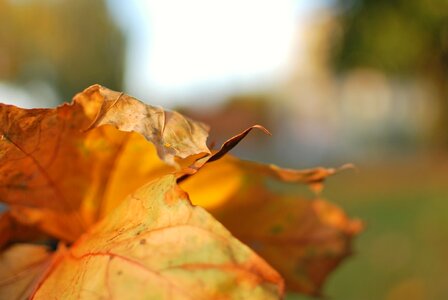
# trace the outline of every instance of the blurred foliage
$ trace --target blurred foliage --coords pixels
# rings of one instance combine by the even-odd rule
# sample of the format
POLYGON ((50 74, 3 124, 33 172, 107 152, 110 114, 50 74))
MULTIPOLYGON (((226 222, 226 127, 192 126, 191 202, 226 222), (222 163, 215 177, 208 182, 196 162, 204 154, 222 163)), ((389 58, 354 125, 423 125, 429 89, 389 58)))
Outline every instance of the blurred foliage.
POLYGON ((446 77, 448 73, 448 2, 444 0, 353 0, 344 2, 341 16, 343 20, 344 30, 343 39, 337 57, 336 62, 339 69, 349 68, 361 65, 382 69, 389 73, 408 74, 428 70, 441 69, 446 77))
POLYGON ((22 85, 34 81, 44 82, 53 87, 62 99, 67 101, 77 92, 94 83, 99 83, 117 90, 121 90, 124 65, 124 36, 110 16, 104 0, 72 0, 68 1, 46 0, 39 1, 23 0, 0 0, 0 79, 22 85))
MULTIPOLYGON (((350 260, 331 277, 324 291, 328 298, 334 300, 411 300, 448 299, 448 287, 446 283, 448 276, 448 267, 446 254, 448 250, 448 219, 445 214, 448 209, 448 187, 446 183, 446 175, 448 171, 448 156, 434 155, 430 157, 420 156, 401 160, 391 159, 379 164, 359 164, 360 173, 345 172, 328 180, 322 196, 328 196, 339 205, 344 207, 349 215, 360 217, 365 223, 366 229, 356 242, 355 252, 350 260)), ((313 299, 291 294, 288 300, 298 300, 313 299)))
POLYGON ((341 72, 356 67, 369 67, 381 70, 390 75, 402 77, 416 77, 429 81, 435 88, 440 114, 436 122, 435 137, 445 145, 448 145, 448 137, 445 133, 448 123, 448 2, 444 0, 357 0, 345 1, 339 0, 340 17, 343 27, 343 34, 333 59, 335 68, 341 72))

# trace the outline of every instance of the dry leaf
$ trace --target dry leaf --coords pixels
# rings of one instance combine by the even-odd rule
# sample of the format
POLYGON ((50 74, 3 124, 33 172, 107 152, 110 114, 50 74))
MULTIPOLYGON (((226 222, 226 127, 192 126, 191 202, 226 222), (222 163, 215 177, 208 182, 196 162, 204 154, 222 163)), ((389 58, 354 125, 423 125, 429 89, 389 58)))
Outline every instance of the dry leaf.
MULTIPOLYGON (((43 272, 44 277, 34 284, 31 299, 51 299, 56 296, 62 299, 206 299, 279 299, 283 293, 283 279, 267 263, 235 238, 205 210, 191 205, 187 195, 176 186, 175 176, 165 176, 142 187, 128 197, 111 213, 85 234, 70 248, 60 247, 48 269, 43 272)), ((8 257, 8 253, 21 254, 12 250, 6 253, 2 265, 13 265, 12 270, 7 270, 7 274, 30 274, 22 280, 30 292, 29 284, 36 276, 27 271, 34 269, 35 262, 24 263, 15 257, 8 257)), ((1 295, 9 291, 11 296, 18 296, 0 284, 1 295)))
POLYGON ((242 161, 227 155, 220 160, 206 165, 193 176, 182 182, 181 186, 188 192, 194 204, 204 206, 237 237, 250 246, 280 272, 285 279, 287 289, 313 295, 320 295, 322 284, 328 275, 351 251, 351 240, 363 227, 358 220, 349 220, 343 212, 335 206, 322 200, 311 201, 295 195, 281 194, 269 188, 269 184, 276 185, 271 179, 296 183, 319 184, 328 176, 335 173, 334 169, 317 168, 302 171, 282 169, 273 165, 265 165, 242 161))
POLYGON ((323 201, 309 201, 297 197, 276 194, 264 185, 267 179, 306 183, 319 190, 324 179, 336 170, 323 168, 298 171, 240 161, 225 154, 235 146, 255 127, 269 133, 262 126, 256 125, 229 139, 219 150, 211 152, 206 146, 208 128, 179 114, 145 104, 129 96, 95 85, 76 95, 72 104, 66 104, 54 109, 22 109, 7 105, 0 105, 0 200, 8 204, 8 211, 0 216, 0 248, 8 246, 0 255, 4 272, 0 274, 0 293, 19 299, 32 294, 34 299, 63 298, 129 298, 130 292, 137 298, 213 299, 230 298, 277 299, 283 294, 283 278, 261 258, 237 240, 202 208, 192 206, 184 193, 176 185, 176 179, 191 194, 194 202, 207 208, 235 234, 263 256, 283 274, 290 289, 316 295, 325 277, 349 251, 351 239, 360 229, 360 223, 348 219, 342 211, 323 201), (43 246, 17 244, 17 242, 31 242, 43 237, 52 237, 60 241, 57 252, 50 255, 43 246))
POLYGON ((46 269, 50 265, 51 259, 47 249, 43 246, 21 244, 17 244, 0 253, 0 299, 27 299, 41 279, 46 269))
POLYGON ((125 94, 116 92, 100 86, 96 85, 87 89, 83 92, 75 96, 74 101, 81 104, 88 115, 95 118, 89 128, 94 128, 104 125, 112 125, 121 131, 129 132, 133 131, 139 133, 156 146, 159 156, 165 161, 173 165, 176 158, 184 159, 194 155, 209 154, 209 150, 206 145, 208 127, 201 123, 192 121, 186 118, 177 112, 167 111, 161 108, 147 105, 125 94), (91 112, 92 106, 95 108, 91 112))
POLYGON ((0 105, 1 134, 0 147, 0 188, 1 200, 9 205, 12 215, 23 223, 36 226, 53 236, 68 241, 73 241, 98 219, 112 209, 129 193, 150 179, 175 170, 191 157, 207 155, 209 151, 206 145, 207 130, 204 125, 187 119, 176 113, 166 112, 161 109, 146 105, 131 97, 94 85, 76 96, 72 104, 66 104, 54 109, 22 109, 8 105, 0 105), (128 185, 122 178, 139 177, 138 171, 146 174, 144 181, 133 181, 128 185), (135 150, 140 153, 139 160, 133 161, 135 150), (158 153, 165 163, 155 156, 154 144, 158 153), (147 143, 139 134, 153 143, 147 143), (135 131, 139 133, 130 133, 122 131, 135 131), (142 168, 131 168, 143 164, 142 168))
POLYGON ((9 211, 0 214, 0 251, 4 248, 8 246, 13 243, 36 241, 45 239, 47 237, 35 227, 26 225, 18 222, 15 218, 11 216, 9 211))

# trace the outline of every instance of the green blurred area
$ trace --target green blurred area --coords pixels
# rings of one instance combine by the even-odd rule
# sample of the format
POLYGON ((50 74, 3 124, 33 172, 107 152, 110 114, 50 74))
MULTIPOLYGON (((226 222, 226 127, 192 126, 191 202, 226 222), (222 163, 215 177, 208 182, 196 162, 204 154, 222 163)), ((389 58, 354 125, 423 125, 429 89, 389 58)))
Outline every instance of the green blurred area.
POLYGON ((446 146, 448 142, 446 131, 448 121, 448 2, 444 0, 393 0, 389 1, 379 0, 352 0, 348 1, 337 1, 340 10, 338 17, 343 28, 341 36, 333 53, 333 67, 340 72, 358 67, 365 67, 377 69, 396 78, 427 78, 434 86, 439 114, 435 123, 433 142, 446 146))
MULTIPOLYGON (((328 287, 328 294, 340 295, 345 299, 447 299, 448 289, 444 281, 448 274, 445 254, 448 249, 448 219, 446 218, 448 191, 445 180, 448 169, 446 157, 443 161, 434 161, 424 166, 416 159, 404 164, 384 166, 381 170, 372 170, 376 177, 389 182, 388 186, 366 187, 345 200, 343 204, 349 214, 360 216, 366 223, 366 231, 359 239, 357 253, 352 262, 348 263, 345 277, 340 274, 328 287)), ((351 182, 340 182, 348 186, 356 185, 358 179, 351 182)), ((333 199, 343 199, 335 194, 333 199)))
POLYGON ((355 176, 343 176, 330 180, 327 191, 333 200, 338 202, 351 215, 358 216, 366 222, 366 229, 356 242, 356 253, 350 261, 337 271, 327 285, 326 293, 332 299, 410 299, 448 299, 448 287, 445 282, 448 277, 448 267, 446 255, 448 248, 448 184, 448 161, 445 152, 448 136, 448 2, 443 0, 380 1, 376 0, 355 0, 351 1, 339 1, 338 12, 342 32, 332 53, 332 65, 338 73, 343 73, 359 67, 372 69, 381 72, 390 80, 398 79, 404 81, 425 79, 431 83, 434 89, 433 102, 438 114, 432 119, 432 129, 429 135, 429 147, 425 150, 405 158, 400 153, 390 154, 374 164, 370 163, 355 176))
MULTIPOLYGON (((448 188, 446 184, 446 174, 448 174, 448 157, 436 156, 432 159, 422 157, 411 160, 393 161, 383 165, 370 165, 360 166, 357 172, 348 171, 335 176, 328 180, 324 194, 343 207, 349 215, 359 217, 365 222, 366 228, 356 241, 354 254, 331 276, 324 290, 324 296, 336 300, 375 300, 379 299, 402 300, 448 299, 448 287, 445 282, 448 277, 447 259, 446 254, 448 250, 448 219, 446 213, 448 209, 448 188)), ((302 296, 289 295, 287 299, 311 299, 302 296)))

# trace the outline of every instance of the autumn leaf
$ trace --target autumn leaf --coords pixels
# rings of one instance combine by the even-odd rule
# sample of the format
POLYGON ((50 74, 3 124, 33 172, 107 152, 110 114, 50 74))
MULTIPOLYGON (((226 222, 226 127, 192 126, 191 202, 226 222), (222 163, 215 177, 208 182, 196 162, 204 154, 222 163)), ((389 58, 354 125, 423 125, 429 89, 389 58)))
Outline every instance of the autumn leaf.
POLYGON ((66 299, 83 299, 100 298, 123 299, 219 299, 223 298, 244 299, 252 297, 259 299, 277 299, 282 293, 282 279, 270 266, 235 238, 205 210, 191 205, 186 194, 177 187, 173 176, 165 176, 144 186, 131 195, 111 214, 97 224, 77 241, 70 249, 60 248, 55 255, 55 262, 49 274, 33 293, 33 299, 50 299, 57 290, 59 298, 66 299))
POLYGON ((32 299, 46 299, 53 298, 55 294, 62 299, 114 298, 119 299, 210 299, 227 297, 245 299, 252 296, 258 299, 277 299, 283 292, 283 280, 267 263, 236 239, 203 208, 191 206, 187 194, 177 187, 174 176, 165 176, 142 187, 123 201, 121 205, 84 235, 70 248, 60 247, 50 262, 46 251, 41 246, 19 245, 5 251, 0 261, 0 294, 15 296, 30 293, 32 299), (36 281, 37 274, 44 266, 48 266, 39 282, 31 289, 32 283, 36 281), (9 281, 5 280, 9 274, 9 281))
POLYGON ((195 175, 182 182, 181 187, 187 191, 195 204, 205 207, 237 237, 250 246, 280 272, 285 279, 287 288, 293 291, 314 295, 320 295, 322 286, 328 275, 346 256, 350 255, 352 238, 363 228, 359 220, 349 220, 342 210, 323 200, 311 200, 295 195, 280 193, 274 188, 269 188, 269 185, 275 185, 275 181, 309 184, 315 190, 320 190, 323 180, 338 171, 334 169, 320 168, 301 170, 282 169, 274 165, 266 165, 240 160, 229 155, 217 161, 206 165, 195 175))
POLYGON ((178 114, 147 105, 129 96, 96 85, 75 96, 73 104, 66 104, 54 109, 36 109, 26 110, 8 105, 0 105, 1 130, 0 151, 0 192, 3 202, 8 203, 12 215, 23 223, 35 225, 51 235, 69 242, 73 241, 97 220, 111 210, 128 194, 151 178, 146 175, 144 181, 128 181, 129 176, 140 178, 138 173, 150 174, 152 178, 171 172, 182 165, 183 161, 195 156, 202 156, 210 153, 205 143, 207 136, 207 128, 200 123, 191 121, 178 114), (141 161, 134 159, 135 150, 145 154, 141 161), (155 149, 164 161, 160 160, 155 153, 155 149))
POLYGON ((209 150, 206 145, 207 134, 208 130, 207 126, 201 123, 191 121, 175 111, 166 111, 161 108, 148 105, 141 102, 125 94, 116 92, 100 86, 96 85, 75 96, 74 101, 82 105, 86 113, 90 118, 94 117, 93 122, 89 128, 94 128, 104 125, 111 125, 120 130, 126 132, 135 132, 139 133, 156 146, 159 156, 165 161, 170 164, 176 164, 175 159, 184 159, 194 155, 208 154, 209 150))
POLYGON ((249 248, 237 240, 217 221, 200 207, 191 206, 187 195, 177 186, 176 181, 189 193, 194 204, 205 207, 234 234, 260 254, 284 276, 289 289, 316 295, 324 279, 340 260, 349 253, 351 239, 360 229, 360 223, 348 219, 342 211, 321 200, 313 201, 273 192, 265 184, 269 178, 281 181, 307 183, 320 190, 324 179, 337 170, 322 168, 299 171, 241 161, 226 154, 254 128, 267 132, 262 126, 256 125, 231 138, 219 150, 210 151, 206 145, 208 127, 178 114, 145 104, 127 95, 94 85, 75 96, 73 102, 53 109, 22 109, 7 105, 0 105, 0 200, 7 204, 8 211, 0 215, 0 267, 5 270, 0 275, 0 294, 18 298, 46 299, 56 297, 89 299, 93 297, 128 298, 130 290, 136 298, 189 299, 253 298, 260 299, 280 298, 283 293, 283 280, 275 270, 249 248), (44 246, 53 238, 60 242, 57 251, 52 252, 44 246))
POLYGON ((45 234, 41 232, 38 228, 31 226, 26 225, 19 222, 13 217, 9 211, 0 214, 0 251, 7 245, 12 243, 16 243, 34 241, 45 238, 45 234))
POLYGON ((0 255, 0 293, 1 299, 28 299, 34 288, 40 281, 45 271, 51 263, 51 255, 45 246, 28 244, 16 244, 3 251, 0 255))

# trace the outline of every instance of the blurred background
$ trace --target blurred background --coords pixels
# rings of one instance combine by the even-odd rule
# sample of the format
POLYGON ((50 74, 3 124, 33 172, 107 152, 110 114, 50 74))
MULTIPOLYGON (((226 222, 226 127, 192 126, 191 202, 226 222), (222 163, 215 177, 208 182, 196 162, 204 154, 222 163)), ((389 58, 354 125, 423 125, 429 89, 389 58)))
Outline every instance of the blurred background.
MULTIPOLYGON (((448 299, 448 71, 448 2, 444 0, 232 0, 220 1, 198 0, 70 0, 0 0, 0 101, 24 107, 50 107, 71 99, 74 94, 95 83, 130 94, 148 103, 175 109, 211 125, 211 141, 220 142, 254 124, 262 124, 274 134, 270 138, 256 131, 233 152, 241 157, 292 167, 337 166, 347 162, 355 163, 360 171, 343 173, 328 180, 324 196, 343 207, 352 216, 364 219, 367 228, 356 242, 354 255, 333 273, 323 292, 333 300, 422 299, 448 299)), ((297 295, 289 295, 289 299, 308 299, 297 295)))

